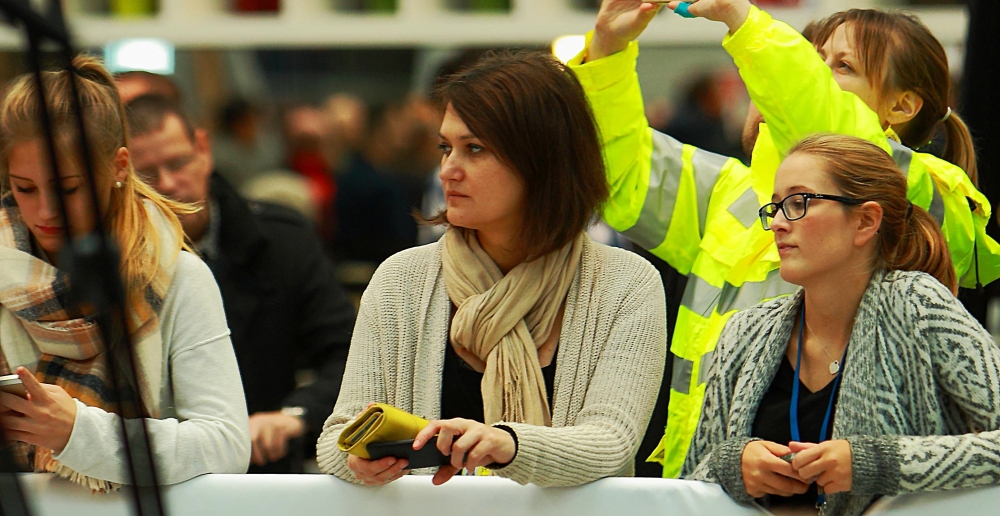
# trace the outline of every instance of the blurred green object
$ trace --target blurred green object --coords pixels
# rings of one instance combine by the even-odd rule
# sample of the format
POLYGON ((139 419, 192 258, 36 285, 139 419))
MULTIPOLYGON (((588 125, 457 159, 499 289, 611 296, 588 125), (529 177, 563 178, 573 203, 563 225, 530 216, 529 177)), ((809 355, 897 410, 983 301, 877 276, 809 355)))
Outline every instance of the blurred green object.
POLYGON ((471 9, 477 11, 509 11, 511 6, 511 0, 471 0, 471 9))
POLYGON ((364 0, 363 5, 363 10, 371 12, 394 12, 396 9, 396 0, 364 0))
POLYGON ((113 15, 120 16, 148 16, 156 13, 157 9, 157 0, 110 0, 110 10, 113 15))
POLYGON ((506 12, 510 11, 512 0, 451 0, 445 5, 449 5, 452 9, 462 11, 495 12, 506 12))

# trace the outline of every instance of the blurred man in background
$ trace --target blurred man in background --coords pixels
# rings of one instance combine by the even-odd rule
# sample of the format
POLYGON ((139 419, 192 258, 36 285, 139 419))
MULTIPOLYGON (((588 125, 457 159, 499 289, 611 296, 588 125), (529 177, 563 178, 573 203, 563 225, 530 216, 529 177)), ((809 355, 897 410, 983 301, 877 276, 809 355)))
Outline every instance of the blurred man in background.
POLYGON ((163 194, 177 200, 200 205, 203 210, 180 219, 185 231, 213 272, 221 290, 251 417, 252 461, 251 472, 300 472, 304 439, 308 452, 337 398, 354 322, 354 308, 334 278, 333 269, 311 225, 296 213, 278 206, 245 201, 223 178, 213 172, 213 158, 206 131, 193 127, 175 100, 148 94, 128 103, 132 162, 139 176, 163 194), (297 387, 296 372, 308 368, 315 370, 315 379, 309 386, 297 387))

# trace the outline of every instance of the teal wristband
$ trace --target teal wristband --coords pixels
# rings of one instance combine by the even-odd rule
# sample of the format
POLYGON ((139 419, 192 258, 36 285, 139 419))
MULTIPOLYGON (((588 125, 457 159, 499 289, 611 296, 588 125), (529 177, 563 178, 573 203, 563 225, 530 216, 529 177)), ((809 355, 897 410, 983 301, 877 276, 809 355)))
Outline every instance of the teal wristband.
POLYGON ((696 16, 690 13, 688 9, 691 4, 688 2, 682 2, 675 8, 674 12, 682 17, 687 18, 696 18, 696 16))

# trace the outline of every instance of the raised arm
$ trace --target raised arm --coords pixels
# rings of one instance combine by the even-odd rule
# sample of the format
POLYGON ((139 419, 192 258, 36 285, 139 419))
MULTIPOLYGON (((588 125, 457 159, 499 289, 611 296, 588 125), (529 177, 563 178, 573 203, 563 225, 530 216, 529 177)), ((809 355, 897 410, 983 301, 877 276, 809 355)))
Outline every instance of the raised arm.
POLYGON ((688 273, 700 249, 708 219, 715 213, 725 217, 727 208, 745 193, 746 188, 731 188, 745 178, 748 170, 738 160, 706 152, 652 130, 645 117, 642 96, 635 70, 638 48, 633 40, 651 19, 655 6, 634 0, 612 0, 604 3, 594 32, 588 42, 587 48, 569 64, 583 85, 600 131, 611 195, 602 213, 606 222, 631 240, 654 253, 682 273, 688 273), (710 209, 713 203, 723 209, 710 209))
MULTIPOLYGON (((725 23, 730 30, 722 45, 733 57, 752 100, 763 116, 781 158, 805 136, 820 132, 852 135, 872 142, 890 151, 886 137, 877 114, 856 95, 842 90, 812 44, 786 24, 775 20, 767 13, 751 5, 748 0, 700 0, 689 7, 690 14, 725 23)), ((674 9, 679 2, 670 2, 670 7, 674 9)))

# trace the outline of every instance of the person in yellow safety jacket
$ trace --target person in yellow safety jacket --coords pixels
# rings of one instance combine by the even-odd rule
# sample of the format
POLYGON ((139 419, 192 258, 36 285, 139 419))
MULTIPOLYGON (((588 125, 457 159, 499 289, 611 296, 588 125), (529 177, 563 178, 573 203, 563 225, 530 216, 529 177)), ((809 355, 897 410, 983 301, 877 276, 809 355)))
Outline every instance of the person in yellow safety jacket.
MULTIPOLYGON (((664 464, 664 477, 678 477, 699 419, 712 354, 724 324, 737 311, 794 291, 778 274, 779 256, 771 233, 762 229, 756 212, 772 196, 775 171, 786 152, 801 138, 816 131, 851 135, 876 143, 891 154, 908 180, 908 199, 930 212, 940 222, 962 287, 974 287, 1000 278, 1000 246, 984 232, 990 217, 990 205, 961 168, 928 154, 916 152, 898 143, 894 131, 856 94, 843 90, 814 46, 793 29, 746 3, 747 15, 722 42, 734 59, 754 101, 763 116, 749 169, 736 159, 716 155, 677 141, 648 127, 635 68, 638 51, 636 38, 652 18, 657 6, 635 0, 605 0, 586 49, 569 63, 583 84, 600 129, 612 194, 602 214, 608 224, 689 277, 670 342, 674 359, 666 434, 649 460, 664 464)), ((715 0, 700 0, 689 9, 711 7, 715 0)))

